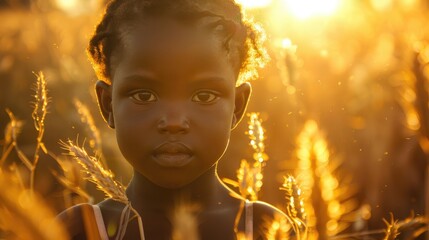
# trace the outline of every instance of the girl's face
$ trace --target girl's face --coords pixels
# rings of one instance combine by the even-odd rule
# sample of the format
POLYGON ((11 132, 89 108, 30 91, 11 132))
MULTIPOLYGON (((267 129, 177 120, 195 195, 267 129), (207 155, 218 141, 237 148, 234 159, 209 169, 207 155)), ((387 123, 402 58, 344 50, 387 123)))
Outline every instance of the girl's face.
POLYGON ((178 188, 190 183, 213 166, 223 154, 229 142, 230 132, 244 112, 250 92, 250 84, 245 84, 239 87, 235 87, 236 73, 227 56, 227 52, 223 49, 220 40, 207 30, 199 29, 195 26, 187 25, 165 18, 159 18, 146 21, 137 28, 126 34, 123 40, 124 46, 119 60, 115 67, 111 86, 100 83, 97 84, 97 92, 102 113, 110 125, 115 128, 118 144, 122 153, 136 171, 157 185, 167 188, 178 188))

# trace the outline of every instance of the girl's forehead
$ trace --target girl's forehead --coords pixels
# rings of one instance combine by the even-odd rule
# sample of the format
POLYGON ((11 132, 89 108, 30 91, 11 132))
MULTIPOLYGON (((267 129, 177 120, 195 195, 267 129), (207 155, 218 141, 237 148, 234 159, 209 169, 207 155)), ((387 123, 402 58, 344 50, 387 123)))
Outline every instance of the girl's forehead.
POLYGON ((153 17, 137 21, 131 25, 125 26, 122 35, 122 42, 125 48, 134 47, 140 47, 144 44, 149 45, 161 45, 161 44, 174 46, 185 43, 189 43, 196 44, 201 43, 208 44, 221 43, 220 38, 216 36, 215 31, 210 31, 204 27, 203 23, 191 23, 179 21, 175 19, 164 17, 153 17))
POLYGON ((191 24, 185 23, 169 18, 151 18, 143 21, 136 22, 134 25, 123 32, 122 40, 123 48, 123 56, 135 58, 144 57, 150 57, 151 59, 164 56, 189 57, 197 56, 202 57, 223 58, 227 58, 227 51, 223 48, 221 38, 217 36, 215 32, 207 30, 199 24, 191 24))
POLYGON ((143 67, 160 72, 191 72, 208 70, 224 71, 230 72, 234 75, 234 70, 227 52, 224 48, 220 39, 213 31, 210 31, 199 25, 185 23, 169 18, 154 18, 138 22, 133 27, 129 27, 124 33, 122 41, 123 47, 119 65, 126 69, 130 70, 143 67))

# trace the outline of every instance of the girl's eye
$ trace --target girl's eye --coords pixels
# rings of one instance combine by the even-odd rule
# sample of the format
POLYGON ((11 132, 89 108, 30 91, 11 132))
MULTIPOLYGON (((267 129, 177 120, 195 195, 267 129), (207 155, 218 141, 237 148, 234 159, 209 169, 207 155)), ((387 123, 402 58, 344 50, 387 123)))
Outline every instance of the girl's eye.
POLYGON ((139 91, 141 92, 137 92, 131 95, 131 98, 139 102, 144 103, 153 102, 157 100, 156 96, 151 92, 147 91, 139 91))
POLYGON ((219 98, 216 94, 211 92, 205 91, 195 94, 192 98, 192 101, 202 103, 211 103, 219 98))

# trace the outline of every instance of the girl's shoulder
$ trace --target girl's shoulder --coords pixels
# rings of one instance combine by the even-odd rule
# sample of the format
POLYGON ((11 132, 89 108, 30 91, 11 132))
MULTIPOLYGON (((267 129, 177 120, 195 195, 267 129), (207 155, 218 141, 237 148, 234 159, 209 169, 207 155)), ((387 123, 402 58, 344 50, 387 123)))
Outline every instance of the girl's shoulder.
POLYGON ((68 232, 71 239, 92 239, 89 238, 86 230, 90 228, 89 223, 95 223, 95 216, 94 209, 93 205, 86 203, 82 203, 84 204, 79 204, 71 207, 65 210, 58 215, 57 218, 64 226, 68 232))
POLYGON ((67 209, 60 213, 57 217, 58 220, 63 223, 68 232, 71 239, 108 239, 105 229, 105 222, 110 220, 110 216, 116 215, 122 210, 120 205, 111 200, 107 200, 95 205, 93 205, 88 203, 84 203, 73 206, 67 209), (103 214, 101 213, 103 210, 103 214))

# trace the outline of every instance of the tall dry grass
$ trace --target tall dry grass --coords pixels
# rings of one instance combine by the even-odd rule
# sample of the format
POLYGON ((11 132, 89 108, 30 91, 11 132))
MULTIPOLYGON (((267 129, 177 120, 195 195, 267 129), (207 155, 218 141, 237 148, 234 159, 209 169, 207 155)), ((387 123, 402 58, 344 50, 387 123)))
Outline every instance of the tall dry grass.
POLYGON ((125 235, 129 221, 133 218, 137 218, 140 234, 140 238, 144 240, 144 233, 142 220, 138 212, 134 209, 125 192, 125 187, 114 179, 113 173, 109 170, 102 166, 101 162, 95 157, 89 155, 84 148, 82 148, 74 144, 70 139, 66 142, 61 142, 62 148, 77 161, 82 166, 88 177, 87 179, 95 184, 99 190, 105 193, 106 197, 125 204, 125 206, 122 212, 120 223, 118 228, 117 239, 122 239, 125 235), (134 216, 130 217, 130 211, 134 212, 134 216))
POLYGON ((5 239, 46 240, 62 240, 68 239, 67 233, 63 227, 55 218, 55 214, 42 197, 38 196, 35 192, 30 189, 26 188, 20 183, 21 179, 16 175, 0 169, 0 188, 3 189, 0 193, 0 230, 3 231, 5 239))
POLYGON ((295 233, 297 239, 307 239, 307 222, 306 224, 307 216, 304 201, 302 194, 302 191, 300 187, 293 176, 289 175, 284 177, 284 181, 282 189, 285 193, 286 206, 286 210, 285 212, 291 226, 295 233))
POLYGON ((335 171, 340 164, 334 162, 330 157, 330 152, 328 148, 327 142, 315 121, 310 120, 305 124, 303 129, 297 139, 298 149, 297 147, 298 166, 296 170, 297 181, 299 182, 303 190, 303 196, 306 207, 307 217, 307 225, 310 238, 319 239, 327 239, 336 235, 346 229, 349 225, 349 221, 343 221, 345 217, 353 219, 357 205, 351 195, 353 194, 352 190, 349 186, 340 184, 347 184, 347 182, 339 180, 335 175, 335 171))
POLYGON ((77 99, 74 99, 74 104, 80 117, 82 123, 85 125, 88 138, 88 142, 90 147, 93 149, 96 154, 102 154, 102 145, 101 136, 99 131, 95 124, 93 117, 88 108, 86 105, 77 99))
MULTIPOLYGON (((297 138, 297 152, 298 165, 296 172, 296 179, 292 176, 285 176, 282 188, 285 194, 285 216, 276 216, 274 220, 266 223, 266 239, 282 239, 310 240, 315 239, 343 239, 360 238, 377 235, 382 239, 394 239, 402 233, 409 232, 412 239, 427 231, 427 219, 423 217, 411 217, 401 221, 392 219, 386 222, 386 228, 362 232, 340 234, 356 217, 357 205, 353 198, 354 189, 349 186, 350 180, 338 178, 336 173, 340 164, 331 158, 329 146, 316 122, 309 120, 297 138)), ((36 94, 32 117, 38 133, 35 152, 32 160, 21 151, 17 142, 23 123, 15 117, 11 110, 7 110, 10 121, 6 127, 2 154, 0 160, 0 187, 9 190, 0 192, 0 229, 5 233, 7 238, 16 239, 66 239, 67 235, 60 223, 56 222, 53 211, 34 191, 34 175, 41 153, 50 155, 57 161, 63 173, 53 173, 66 190, 80 196, 88 202, 93 198, 83 189, 80 168, 70 160, 55 156, 46 149, 43 140, 48 102, 46 81, 42 73, 37 75, 36 94), (15 165, 6 166, 5 163, 13 149, 30 174, 29 183, 25 182, 20 169, 15 165)), ((114 179, 113 173, 104 166, 99 157, 92 156, 83 148, 69 140, 60 144, 67 152, 83 169, 89 181, 94 183, 107 197, 124 204, 116 239, 124 239, 129 221, 137 218, 140 234, 140 238, 144 240, 144 232, 142 220, 125 193, 125 187, 114 179)), ((237 180, 223 179, 227 183, 237 188, 237 192, 245 199, 252 201, 258 200, 258 194, 263 186, 263 169, 268 159, 263 141, 267 138, 258 113, 250 113, 247 134, 250 139, 250 145, 254 151, 253 162, 243 159, 237 172, 237 180)), ((195 215, 197 208, 186 203, 176 207, 171 219, 173 227, 173 240, 189 239, 198 239, 198 222, 195 215)), ((75 104, 84 123, 88 124, 90 139, 90 146, 96 154, 101 155, 101 142, 99 133, 86 106, 77 100, 75 104)), ((238 239, 252 239, 237 230, 238 223, 242 216, 244 204, 236 217, 235 231, 238 239)), ((417 114, 422 114, 420 109, 417 114)))
POLYGON ((36 140, 36 148, 34 152, 33 163, 32 162, 30 181, 30 188, 34 189, 35 172, 40 158, 40 149, 47 155, 47 150, 43 142, 43 138, 45 130, 45 122, 46 116, 48 112, 48 104, 49 100, 47 92, 47 86, 46 88, 47 83, 45 78, 43 72, 39 72, 39 74, 35 74, 37 78, 35 89, 35 93, 34 97, 32 117, 34 121, 34 126, 38 133, 36 140))
MULTIPOLYGON (((249 163, 247 159, 242 159, 236 175, 238 180, 232 180, 227 178, 221 179, 226 183, 236 188, 240 196, 247 201, 258 201, 258 194, 263 185, 263 169, 269 157, 265 152, 265 145, 264 140, 266 139, 265 130, 262 125, 262 120, 259 115, 259 113, 253 112, 247 114, 248 118, 248 130, 246 133, 249 137, 250 141, 249 144, 254 151, 253 156, 253 163, 249 163)), ((245 204, 242 200, 235 220, 234 229, 238 239, 247 238, 249 237, 238 231, 238 225, 242 217, 245 204)), ((244 223, 248 225, 252 223, 244 223)))

